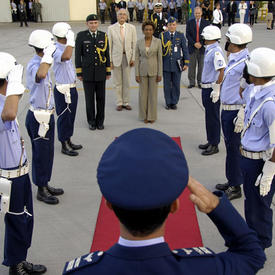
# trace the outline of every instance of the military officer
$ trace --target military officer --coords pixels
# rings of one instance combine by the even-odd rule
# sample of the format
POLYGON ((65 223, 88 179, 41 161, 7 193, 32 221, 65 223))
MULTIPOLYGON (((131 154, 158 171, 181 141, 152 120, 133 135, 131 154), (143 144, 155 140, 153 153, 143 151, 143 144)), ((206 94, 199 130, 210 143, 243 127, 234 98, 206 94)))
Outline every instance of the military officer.
POLYGON ((268 48, 257 48, 251 52, 250 59, 246 61, 248 77, 251 83, 243 93, 246 102, 245 113, 244 127, 241 140, 241 168, 243 173, 244 181, 243 187, 245 196, 245 215, 247 223, 251 229, 256 231, 261 242, 262 248, 266 249, 272 245, 273 214, 271 206, 275 191, 275 129, 275 81, 271 79, 275 76, 275 51, 268 48))
POLYGON ((26 118, 26 126, 32 145, 32 179, 34 184, 38 186, 37 199, 48 204, 58 204, 60 200, 55 196, 64 194, 63 189, 51 187, 48 183, 51 179, 54 156, 54 135, 55 131, 54 108, 54 99, 52 89, 52 84, 49 71, 50 67, 53 62, 53 53, 57 50, 53 40, 53 35, 49 32, 45 30, 34 30, 29 37, 29 46, 33 47, 36 53, 28 63, 26 73, 27 87, 30 92, 30 106, 26 118))
POLYGON ((29 167, 24 146, 24 141, 20 135, 18 124, 16 119, 19 101, 25 89, 22 83, 23 65, 16 65, 16 59, 8 53, 0 52, 0 210, 5 216, 5 227, 4 256, 3 265, 9 266, 9 275, 24 275, 33 274, 32 272, 39 274, 46 272, 46 267, 42 265, 36 265, 26 262, 27 252, 31 245, 32 234, 33 230, 33 208, 31 184, 28 172, 29 167))
POLYGON ((225 45, 225 50, 230 53, 228 63, 224 73, 224 77, 220 92, 220 98, 222 105, 221 119, 226 149, 226 177, 228 182, 224 184, 217 184, 216 188, 225 192, 229 199, 233 199, 240 198, 242 195, 240 185, 243 184, 243 179, 240 164, 241 155, 240 154, 240 133, 236 132, 234 121, 239 111, 241 112, 244 102, 239 93, 241 83, 240 81, 242 77, 246 59, 248 58, 249 54, 247 47, 248 43, 252 42, 252 31, 250 27, 245 24, 241 24, 237 23, 230 26, 226 34, 227 41, 225 45))
POLYGON ((106 79, 110 79, 111 75, 109 52, 109 47, 107 34, 101 31, 97 30, 99 24, 97 15, 91 13, 86 19, 88 30, 77 33, 75 55, 75 63, 77 76, 79 80, 83 81, 85 96, 87 120, 90 130, 96 130, 94 129, 103 130, 104 128, 105 106, 105 89, 106 79), (95 106, 95 99, 96 101, 96 109, 95 106))
POLYGON ((161 34, 161 38, 163 53, 163 70, 164 90, 164 94, 166 106, 164 107, 168 110, 171 109, 176 110, 180 95, 180 83, 182 70, 183 71, 187 70, 189 62, 189 56, 186 44, 186 40, 184 34, 180 32, 176 31, 177 25, 176 18, 170 17, 168 20, 168 31, 161 34))
POLYGON ((155 14, 151 15, 151 21, 154 22, 155 26, 155 30, 153 35, 157 38, 159 38, 161 33, 166 30, 167 30, 167 23, 168 21, 166 16, 167 15, 162 12, 163 6, 163 4, 161 3, 155 3, 154 6, 154 13, 155 14))
POLYGON ((71 137, 73 136, 75 119, 78 99, 78 94, 76 88, 76 75, 74 67, 71 60, 73 49, 75 46, 74 34, 69 24, 62 22, 54 24, 52 31, 53 35, 55 35, 57 39, 56 46, 56 50, 53 56, 54 58, 54 64, 53 69, 54 71, 56 84, 54 90, 54 96, 57 116, 58 116, 57 122, 58 138, 62 145, 61 153, 71 156, 77 156, 78 152, 75 151, 82 149, 81 145, 72 144, 71 137))
POLYGON ((220 142, 220 134, 221 130, 220 119, 220 101, 219 99, 220 85, 223 79, 224 73, 224 69, 226 65, 222 50, 219 45, 219 41, 221 38, 221 32, 219 28, 215 26, 207 26, 203 29, 202 34, 206 48, 204 58, 204 64, 202 74, 202 102, 205 109, 205 122, 207 138, 207 143, 199 145, 199 148, 204 150, 201 154, 206 156, 214 154, 219 152, 218 145, 220 142))
POLYGON ((62 274, 79 274, 83 275, 94 274, 102 275, 117 274, 157 274, 161 275, 190 274, 220 275, 255 274, 263 265, 266 259, 255 232, 249 228, 243 219, 221 192, 213 194, 192 178, 188 176, 188 167, 183 153, 176 143, 164 133, 151 129, 140 128, 129 131, 117 138, 105 151, 98 166, 97 177, 100 189, 107 202, 107 206, 114 212, 120 223, 120 236, 118 242, 106 252, 98 251, 75 259, 67 263, 62 274), (168 214, 174 214, 179 208, 178 198, 187 185, 191 193, 190 200, 195 203, 200 211, 207 214, 217 227, 229 248, 227 252, 216 254, 207 247, 184 248, 171 251, 164 238, 165 225, 168 214))
POLYGON ((133 22, 133 14, 136 4, 133 0, 129 0, 127 4, 127 8, 129 13, 130 21, 133 22))
POLYGON ((106 5, 105 0, 100 0, 100 1, 98 5, 98 6, 100 13, 101 24, 104 24, 105 22, 105 14, 107 7, 107 3, 106 5))

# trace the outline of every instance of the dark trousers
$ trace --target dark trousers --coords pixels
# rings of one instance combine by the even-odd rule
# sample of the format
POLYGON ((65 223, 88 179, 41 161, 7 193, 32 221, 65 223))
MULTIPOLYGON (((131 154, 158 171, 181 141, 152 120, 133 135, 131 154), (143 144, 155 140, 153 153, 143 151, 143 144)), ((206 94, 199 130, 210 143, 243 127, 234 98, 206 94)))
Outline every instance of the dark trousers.
POLYGON ((212 145, 218 145, 220 142, 221 127, 220 122, 220 100, 215 103, 213 103, 211 98, 210 97, 211 91, 212 93, 212 88, 203 88, 202 91, 202 103, 205 109, 205 123, 207 139, 208 143, 212 145))
POLYGON ((179 23, 181 23, 182 19, 182 9, 181 8, 177 8, 177 18, 179 23))
POLYGON ((57 124, 58 140, 61 142, 65 142, 73 136, 74 129, 74 125, 76 113, 78 100, 78 94, 76 88, 72 88, 70 89, 71 97, 71 104, 67 104, 65 101, 65 97, 64 94, 60 93, 55 86, 54 91, 54 95, 56 111, 57 117, 58 115, 57 124))
POLYGON ((250 14, 250 25, 254 25, 255 19, 255 15, 254 14, 250 14))
POLYGON ((128 8, 129 15, 131 23, 132 21, 133 23, 133 16, 134 8, 128 8))
POLYGON ((24 214, 16 215, 8 213, 5 216, 5 229, 4 252, 4 256, 3 265, 12 266, 26 260, 28 248, 31 246, 32 235, 33 229, 33 216, 29 216, 27 213, 23 213, 26 206, 26 210, 29 214, 33 215, 32 191, 30 179, 28 174, 27 174, 20 177, 12 179, 11 195, 10 200, 10 207, 9 211, 16 213, 22 213, 24 214))
POLYGON ((137 14, 137 18, 138 22, 142 23, 143 21, 144 9, 142 10, 138 10, 137 14))
POLYGON ((195 49, 193 53, 189 54, 190 56, 190 61, 188 71, 188 77, 190 85, 194 85, 195 86, 196 71, 196 67, 198 67, 197 72, 197 81, 199 85, 201 82, 201 78, 203 67, 204 58, 204 54, 201 54, 199 50, 197 49, 195 49))
POLYGON ((222 13, 223 17, 223 26, 224 26, 227 20, 227 13, 223 11, 222 13))
POLYGON ((235 24, 235 13, 229 13, 228 16, 228 26, 231 26, 231 24, 235 24))
POLYGON ((241 167, 244 179, 244 183, 243 187, 245 195, 245 200, 244 205, 245 211, 245 215, 248 226, 256 231, 261 242, 261 245, 263 249, 270 247, 272 244, 273 212, 271 208, 270 208, 275 191, 275 176, 273 179, 270 192, 265 196, 261 196, 259 190, 259 186, 255 186, 256 179, 262 172, 264 164, 264 160, 254 160, 243 157, 241 157, 241 167))
POLYGON ((92 82, 88 81, 83 81, 84 90, 85 94, 86 110, 87 120, 88 124, 95 126, 102 126, 104 122, 105 112, 105 87, 106 81, 96 81, 92 82), (96 110, 95 107, 95 99, 96 101, 96 110))
POLYGON ((173 16, 174 18, 175 14, 175 9, 170 9, 170 16, 173 16))
POLYGON ((101 24, 104 24, 105 22, 105 10, 100 10, 100 14, 101 24))
POLYGON ((222 128, 224 134, 224 138, 226 149, 226 177, 230 186, 240 186, 243 182, 243 178, 240 166, 240 161, 241 157, 240 150, 240 133, 235 133, 234 130, 235 126, 233 122, 234 118, 237 116, 238 110, 228 111, 222 110, 221 116, 222 128))
POLYGON ((23 24, 24 21, 26 27, 27 25, 28 27, 27 20, 27 16, 25 12, 19 12, 20 25, 22 28, 23 24))
POLYGON ((151 20, 151 17, 153 13, 153 10, 148 10, 148 18, 146 19, 151 20))
POLYGON ((164 94, 166 105, 175 105, 178 103, 180 95, 180 87, 181 73, 179 70, 175 72, 168 72, 164 71, 163 73, 164 89, 164 94))
POLYGON ((26 127, 31 140, 32 146, 32 177, 33 183, 39 187, 42 187, 47 185, 51 178, 52 172, 53 163, 54 155, 54 140, 55 124, 54 115, 51 115, 49 125, 49 129, 44 139, 38 136, 39 124, 36 120, 32 111, 29 110, 26 117, 26 127))
POLYGON ((115 11, 111 11, 110 14, 111 20, 111 24, 115 24, 117 21, 117 16, 115 11))

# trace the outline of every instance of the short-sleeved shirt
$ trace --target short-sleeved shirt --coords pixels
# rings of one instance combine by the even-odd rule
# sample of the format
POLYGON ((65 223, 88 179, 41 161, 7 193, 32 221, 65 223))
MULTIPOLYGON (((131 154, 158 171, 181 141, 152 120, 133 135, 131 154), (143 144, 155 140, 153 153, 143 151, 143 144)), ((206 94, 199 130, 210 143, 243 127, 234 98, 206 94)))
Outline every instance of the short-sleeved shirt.
POLYGON ((174 2, 169 2, 169 5, 170 9, 175 9, 176 3, 174 2))
POLYGON ((55 80, 57 84, 71 84, 75 82, 76 80, 76 75, 74 66, 71 59, 70 60, 62 61, 62 56, 65 50, 66 46, 66 45, 56 42, 56 50, 53 56, 54 58, 54 62, 53 69, 55 77, 55 80))
POLYGON ((100 10, 104 10, 108 7, 107 6, 105 2, 99 2, 99 8, 100 10))
POLYGON ((127 6, 128 4, 128 8, 134 8, 136 4, 135 3, 134 1, 128 1, 127 6))
POLYGON ((153 10, 154 6, 154 3, 152 2, 153 3, 149 2, 148 1, 147 7, 148 5, 148 10, 153 10))
POLYGON ((181 8, 183 3, 183 0, 176 0, 176 6, 177 8, 181 8))
POLYGON ((162 0, 163 8, 167 8, 169 4, 167 0, 162 0))
POLYGON ((137 2, 136 5, 136 6, 138 10, 142 10, 145 9, 145 5, 141 2, 137 2))

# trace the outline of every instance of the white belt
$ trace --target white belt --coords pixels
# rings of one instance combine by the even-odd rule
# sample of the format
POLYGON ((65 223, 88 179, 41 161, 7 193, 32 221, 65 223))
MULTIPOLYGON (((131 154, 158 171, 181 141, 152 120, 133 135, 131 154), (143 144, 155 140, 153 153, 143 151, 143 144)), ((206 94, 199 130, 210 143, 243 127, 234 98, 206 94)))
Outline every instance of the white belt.
POLYGON ((76 83, 68 84, 60 84, 56 83, 56 86, 69 85, 70 88, 75 88, 76 87, 76 83))
POLYGON ((206 83, 208 84, 201 83, 201 87, 204 88, 212 88, 212 83, 206 83))
POLYGON ((264 152, 254 152, 248 151, 244 149, 241 147, 240 146, 240 151, 241 155, 247 158, 256 160, 261 159, 263 159, 264 152))
POLYGON ((227 111, 238 110, 240 109, 242 105, 236 104, 238 105, 230 105, 222 104, 222 109, 227 111))
POLYGON ((29 166, 27 161, 26 164, 20 168, 12 170, 8 170, 0 169, 0 177, 3 177, 9 179, 16 178, 24 175, 28 173, 29 171, 29 166))
POLYGON ((42 110, 51 114, 53 114, 55 110, 55 108, 51 109, 52 110, 42 109, 36 109, 31 105, 30 104, 29 110, 33 112, 37 110, 39 111, 42 110))

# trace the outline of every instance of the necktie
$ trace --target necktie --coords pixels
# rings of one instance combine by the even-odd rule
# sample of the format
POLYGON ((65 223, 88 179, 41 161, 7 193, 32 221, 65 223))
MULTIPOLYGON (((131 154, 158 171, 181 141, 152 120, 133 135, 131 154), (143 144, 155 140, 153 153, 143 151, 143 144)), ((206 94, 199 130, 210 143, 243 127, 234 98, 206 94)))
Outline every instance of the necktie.
POLYGON ((96 39, 96 34, 94 33, 92 33, 92 38, 95 39, 96 39))
POLYGON ((171 40, 172 41, 174 37, 174 34, 172 33, 170 34, 171 40))
POLYGON ((196 42, 199 42, 199 19, 197 20, 196 29, 196 42))
POLYGON ((219 9, 219 21, 221 21, 221 11, 219 9))
POLYGON ((125 36, 124 32, 124 28, 121 24, 120 27, 120 33, 123 47, 123 51, 125 47, 124 46, 125 36))

